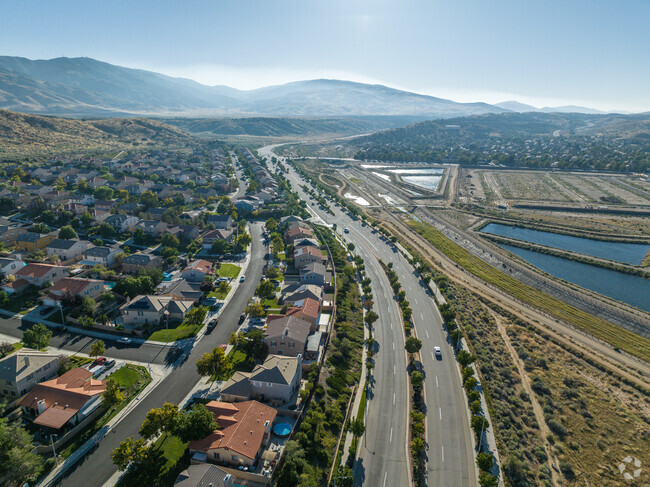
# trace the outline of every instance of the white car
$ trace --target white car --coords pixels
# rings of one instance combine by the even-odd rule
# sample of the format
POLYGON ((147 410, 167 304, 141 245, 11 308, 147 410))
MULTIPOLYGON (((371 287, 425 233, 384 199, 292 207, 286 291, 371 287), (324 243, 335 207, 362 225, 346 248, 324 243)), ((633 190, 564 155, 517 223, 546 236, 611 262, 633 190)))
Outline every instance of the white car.
POLYGON ((442 355, 440 347, 436 346, 434 347, 434 351, 436 358, 442 358, 442 355))
POLYGON ((123 337, 117 340, 117 342, 121 344, 130 344, 132 341, 132 339, 127 337, 123 337))

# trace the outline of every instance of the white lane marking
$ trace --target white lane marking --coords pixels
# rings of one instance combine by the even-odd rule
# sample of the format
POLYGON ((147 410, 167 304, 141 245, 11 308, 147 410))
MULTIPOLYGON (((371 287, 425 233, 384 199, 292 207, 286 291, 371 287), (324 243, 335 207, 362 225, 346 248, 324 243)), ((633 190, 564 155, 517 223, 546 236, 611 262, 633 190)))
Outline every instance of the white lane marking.
POLYGON ((386 485, 387 473, 386 471, 385 474, 383 483, 383 487, 387 486, 386 485))
POLYGON ((429 335, 428 330, 425 330, 427 337, 428 339, 429 337, 429 335))
POLYGON ((393 406, 396 402, 396 395, 394 392, 393 399, 393 406))
POLYGON ((396 373, 396 368, 395 364, 393 368, 394 370, 394 376, 396 373))
POLYGON ((442 414, 441 407, 439 407, 439 417, 441 421, 442 419, 442 414))
POLYGON ((439 387, 438 379, 437 375, 435 378, 436 382, 436 387, 439 387))
POLYGON ((393 349, 394 350, 395 350, 395 346, 394 342, 392 343, 393 349))
POLYGON ((389 442, 392 442, 393 428, 392 426, 391 428, 389 442))
POLYGON ((444 446, 441 446, 442 458, 442 459, 443 464, 445 460, 444 459, 444 446))
POLYGON ((391 321, 390 327, 392 331, 393 330, 393 326, 391 321))
POLYGON ((432 352, 431 351, 432 360, 436 361, 435 360, 434 353, 432 352))
POLYGON ((421 319, 424 320, 424 317, 422 312, 421 315, 421 319))

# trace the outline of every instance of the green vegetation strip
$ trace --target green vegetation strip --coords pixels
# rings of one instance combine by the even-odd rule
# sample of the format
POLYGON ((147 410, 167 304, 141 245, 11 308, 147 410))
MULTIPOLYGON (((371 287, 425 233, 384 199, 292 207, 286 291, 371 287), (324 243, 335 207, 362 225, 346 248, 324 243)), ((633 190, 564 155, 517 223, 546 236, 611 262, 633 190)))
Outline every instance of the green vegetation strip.
POLYGON ((517 299, 575 326, 581 330, 607 342, 618 349, 623 350, 646 361, 650 360, 650 340, 649 340, 567 304, 541 291, 526 285, 491 266, 462 247, 456 244, 430 225, 412 220, 406 220, 407 224, 430 243, 459 265, 486 282, 495 286, 517 299))
POLYGON ((238 277, 241 270, 241 268, 234 264, 226 263, 222 264, 218 270, 219 277, 233 278, 233 279, 238 277))

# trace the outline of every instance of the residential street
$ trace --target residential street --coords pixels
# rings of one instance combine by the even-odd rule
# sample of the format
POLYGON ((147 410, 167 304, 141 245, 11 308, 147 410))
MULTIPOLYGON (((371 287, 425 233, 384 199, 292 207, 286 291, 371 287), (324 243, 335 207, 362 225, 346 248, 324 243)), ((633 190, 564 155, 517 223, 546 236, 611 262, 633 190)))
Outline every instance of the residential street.
POLYGON ((242 283, 231 300, 224 308, 220 317, 219 324, 213 332, 204 336, 192 350, 187 360, 167 376, 159 386, 153 391, 99 443, 95 449, 57 481, 56 485, 71 486, 102 486, 116 471, 110 457, 110 452, 126 437, 136 435, 146 414, 150 409, 159 407, 165 402, 180 403, 201 377, 196 372, 195 362, 202 354, 227 341, 231 333, 236 330, 240 314, 253 294, 262 274, 266 249, 261 241, 262 223, 254 223, 249 226, 252 238, 252 253, 246 281, 242 283))

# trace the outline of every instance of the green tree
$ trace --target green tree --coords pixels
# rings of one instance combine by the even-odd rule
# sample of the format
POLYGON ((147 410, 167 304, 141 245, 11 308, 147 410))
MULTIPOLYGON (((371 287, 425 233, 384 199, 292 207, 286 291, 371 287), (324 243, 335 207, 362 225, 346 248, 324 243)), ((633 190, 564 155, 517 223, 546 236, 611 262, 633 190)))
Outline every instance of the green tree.
POLYGON ((50 232, 50 228, 46 224, 42 223, 37 223, 33 225, 30 229, 32 232, 41 234, 45 234, 50 232))
POLYGON ((195 404, 191 410, 182 412, 178 417, 174 429, 174 434, 180 438, 184 442, 195 440, 203 439, 214 431, 220 428, 218 424, 215 420, 213 413, 206 408, 204 404, 195 404))
POLYGON ((282 252, 283 252, 285 248, 284 243, 282 239, 279 234, 278 236, 277 233, 272 239, 270 245, 272 253, 276 256, 282 252))
POLYGON ((177 237, 170 233, 166 233, 168 234, 163 235, 161 242, 164 247, 170 247, 176 249, 179 247, 180 243, 177 237))
POLYGON ((364 434, 365 430, 365 425, 363 419, 359 417, 358 417, 351 421, 350 420, 350 425, 349 430, 353 435, 353 436, 358 438, 362 436, 364 434))
POLYGON ((126 470, 131 464, 140 465, 146 462, 149 456, 150 449, 147 445, 145 440, 141 438, 137 440, 131 436, 121 442, 117 448, 111 452, 111 457, 113 462, 119 470, 126 470))
POLYGON ((110 378, 105 382, 105 389, 102 395, 102 403, 108 408, 109 408, 120 403, 124 400, 124 395, 121 391, 118 383, 114 379, 110 378))
POLYGON ((91 346, 89 355, 92 357, 97 357, 104 354, 105 352, 105 344, 102 340, 98 340, 94 342, 93 342, 91 346))
POLYGON ((249 304, 245 309, 245 312, 255 318, 260 318, 264 316, 265 316, 265 312, 264 308, 261 303, 257 302, 249 304))
POLYGON ((151 191, 145 191, 140 197, 140 203, 147 209, 156 206, 158 203, 158 197, 151 191))
POLYGON ((77 233, 76 232, 71 226, 67 225, 68 226, 63 226, 59 231, 58 237, 65 240, 78 238, 77 237, 77 233))
POLYGON ((25 346, 31 348, 38 350, 43 349, 47 347, 52 336, 52 332, 46 328, 46 326, 40 323, 37 323, 30 329, 24 331, 22 341, 25 346))
POLYGON ((497 487, 499 484, 497 477, 494 476, 486 472, 481 472, 479 478, 479 485, 482 487, 497 487))
POLYGON ((225 240, 221 239, 216 239, 213 243, 211 247, 211 253, 216 254, 222 254, 227 252, 230 248, 230 244, 225 240))
POLYGON ((466 367, 473 363, 477 358, 476 355, 472 354, 465 350, 461 350, 457 355, 457 359, 459 363, 462 367, 466 367))
POLYGON ((94 192, 95 199, 96 198, 100 200, 110 200, 113 198, 114 194, 114 190, 108 187, 104 186, 99 186, 101 187, 96 188, 94 192))
POLYGON ((494 458, 491 453, 483 452, 477 455, 476 461, 478 466, 480 470, 484 472, 488 472, 492 467, 494 458))
POLYGON ((8 303, 9 299, 7 293, 2 289, 0 289, 0 307, 4 306, 8 303))
POLYGON ((42 458, 38 455, 31 453, 34 447, 32 443, 32 437, 22 426, 18 421, 12 421, 3 416, 0 420, 0 476, 3 480, 3 485, 21 485, 26 482, 30 482, 35 481, 42 469, 42 458))
POLYGON ((144 229, 140 228, 136 228, 134 232, 133 233, 133 242, 137 245, 145 245, 146 241, 147 241, 147 237, 144 231, 144 229))
POLYGON ((263 299, 273 299, 275 296, 275 289, 272 283, 268 280, 264 279, 256 288, 256 295, 263 299))
POLYGON ((276 232, 278 228, 278 224, 276 220, 271 217, 266 220, 265 224, 266 230, 270 233, 274 233, 276 232))
POLYGON ((474 431, 476 435, 477 439, 479 439, 482 431, 486 431, 490 426, 488 420, 482 416, 474 415, 471 419, 471 426, 474 431))
POLYGON ((417 338, 413 336, 411 336, 406 339, 405 346, 406 351, 411 355, 418 353, 422 346, 422 341, 417 338))
POLYGON ((204 376, 211 376, 216 375, 220 377, 228 376, 232 368, 232 361, 230 357, 226 356, 223 348, 217 347, 212 352, 203 354, 202 357, 197 360, 196 364, 199 375, 204 376))
POLYGON ((162 407, 152 409, 147 413, 139 431, 139 434, 146 439, 152 439, 163 433, 173 433, 179 414, 178 406, 176 404, 168 403, 164 403, 162 407))
POLYGON ((197 327, 201 325, 205 319, 207 315, 208 309, 206 306, 199 306, 191 309, 186 313, 185 317, 185 321, 188 325, 197 327))
POLYGON ((80 315, 86 315, 90 317, 94 316, 97 307, 97 303, 93 299, 88 296, 84 296, 82 300, 81 304, 78 309, 80 315))

